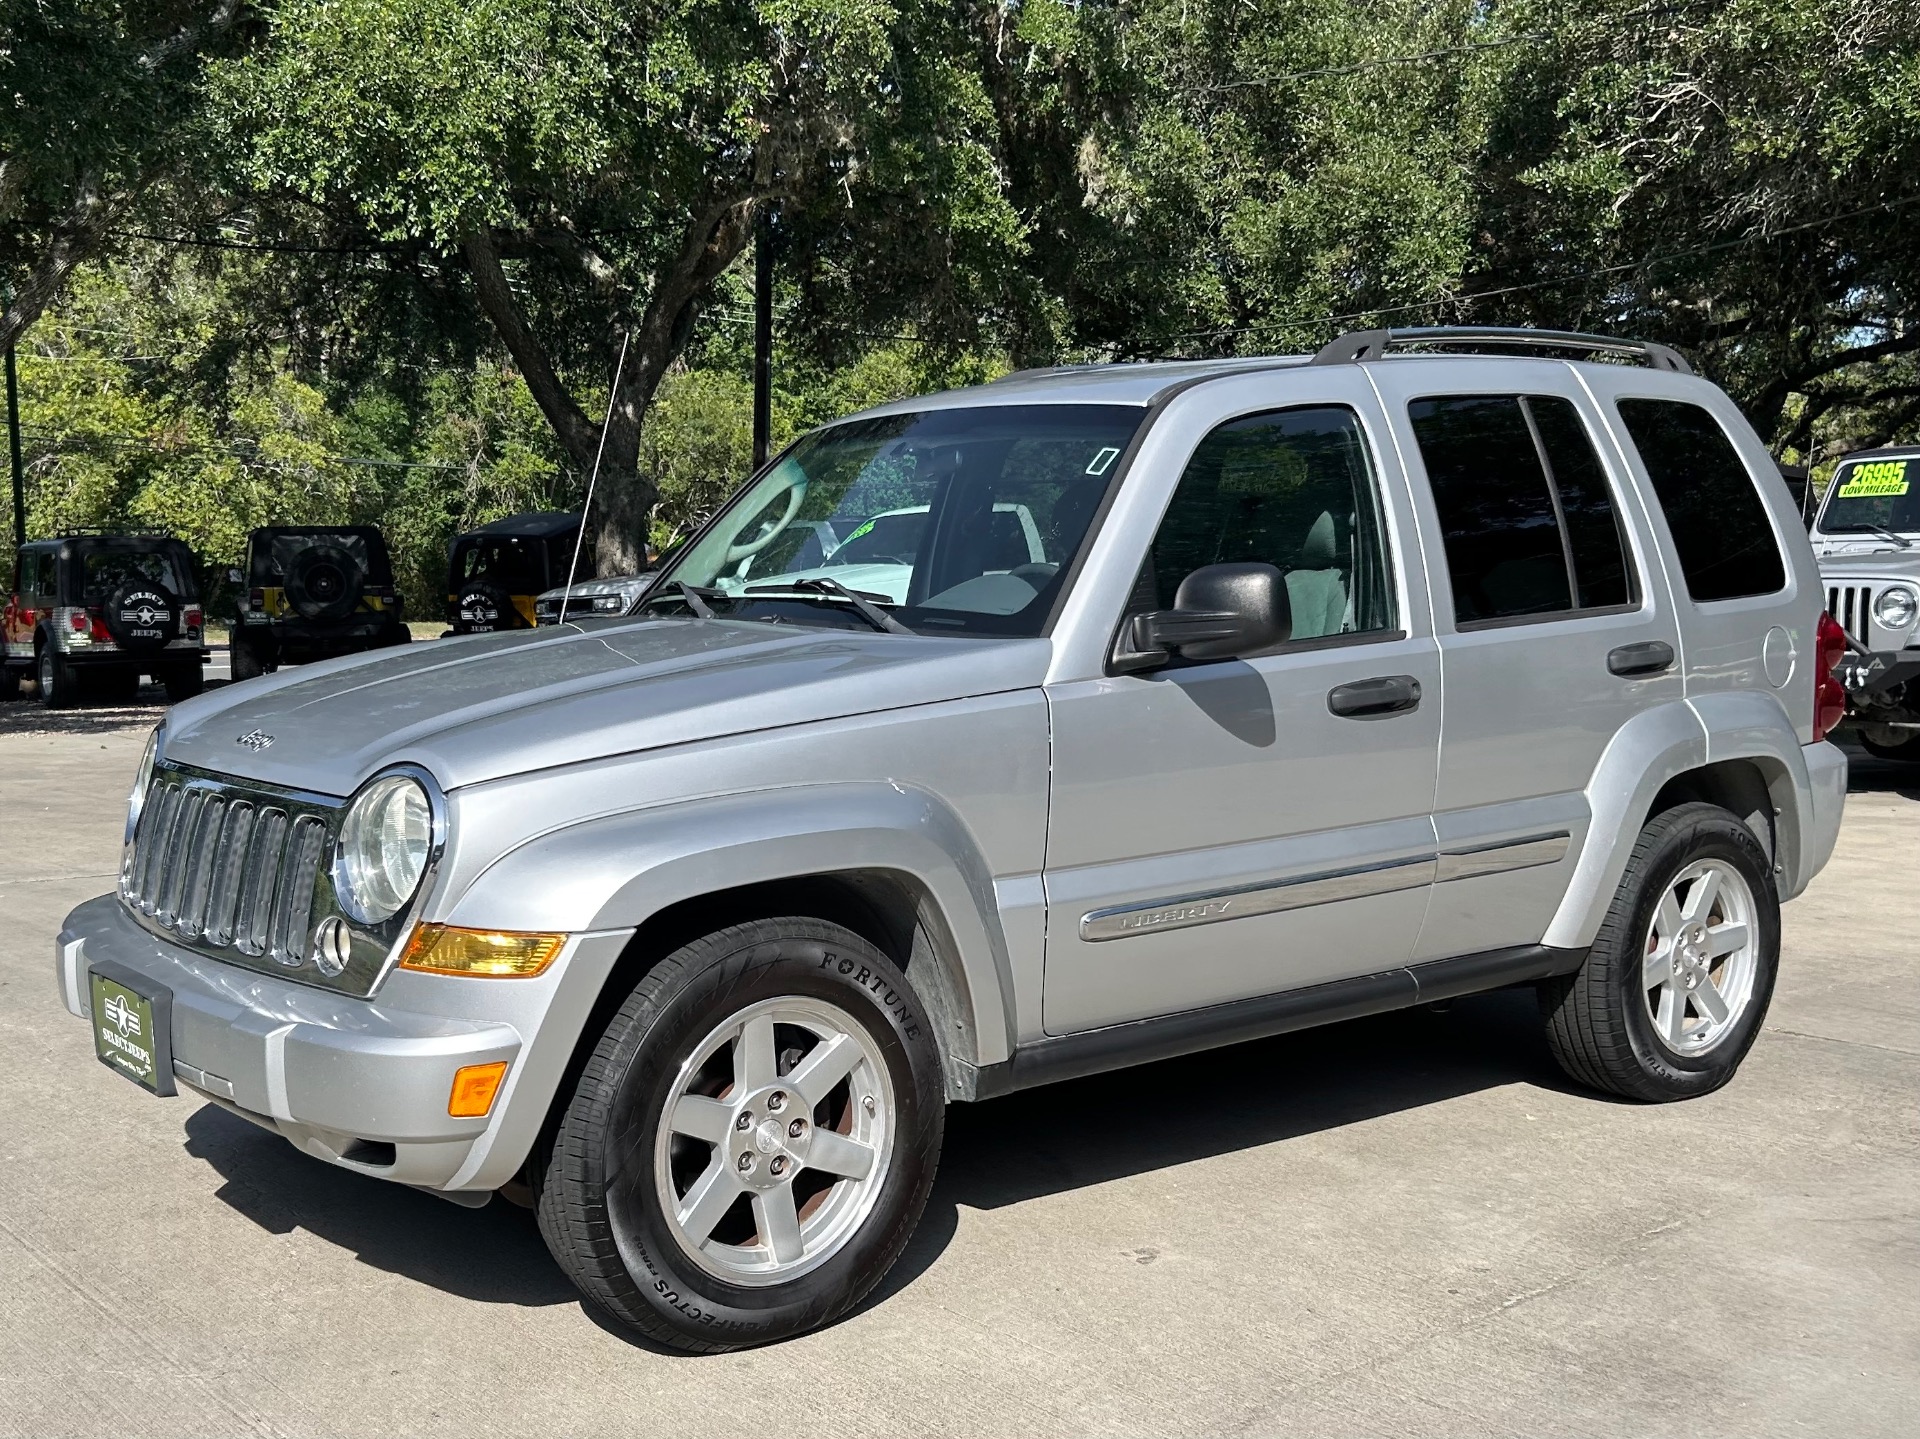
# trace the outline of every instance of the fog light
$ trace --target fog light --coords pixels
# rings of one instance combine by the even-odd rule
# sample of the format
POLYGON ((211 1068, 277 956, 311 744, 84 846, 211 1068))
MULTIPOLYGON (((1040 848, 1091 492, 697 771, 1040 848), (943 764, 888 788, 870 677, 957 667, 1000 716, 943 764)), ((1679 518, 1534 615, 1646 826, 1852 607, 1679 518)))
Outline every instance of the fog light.
POLYGON ((331 916, 321 921, 314 931, 311 947, 311 959, 320 973, 330 978, 338 976, 350 961, 352 944, 351 933, 341 918, 331 916))
POLYGON ((567 936, 559 934, 484 931, 423 923, 415 927, 400 962, 402 968, 423 972, 478 977, 531 977, 542 973, 559 953, 567 936))
POLYGON ((455 1073, 450 1093, 448 1112, 450 1117, 486 1117, 509 1067, 507 1060, 463 1067, 455 1073))

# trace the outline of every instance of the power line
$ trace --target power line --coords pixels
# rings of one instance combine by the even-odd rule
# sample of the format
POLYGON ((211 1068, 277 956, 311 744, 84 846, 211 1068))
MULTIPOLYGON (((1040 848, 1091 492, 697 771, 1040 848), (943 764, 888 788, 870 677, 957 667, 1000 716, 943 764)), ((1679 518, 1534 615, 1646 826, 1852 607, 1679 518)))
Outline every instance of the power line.
MULTIPOLYGON (((127 449, 140 449, 162 454, 218 454, 232 457, 247 465, 284 470, 295 467, 290 461, 272 459, 259 454, 257 445, 235 444, 197 440, 178 445, 164 444, 149 436, 103 433, 75 435, 60 431, 23 427, 22 433, 63 448, 73 449, 96 445, 127 449)), ((459 464, 424 462, 408 462, 375 457, 322 452, 314 458, 318 461, 367 467, 415 470, 460 471, 468 467, 459 464)))

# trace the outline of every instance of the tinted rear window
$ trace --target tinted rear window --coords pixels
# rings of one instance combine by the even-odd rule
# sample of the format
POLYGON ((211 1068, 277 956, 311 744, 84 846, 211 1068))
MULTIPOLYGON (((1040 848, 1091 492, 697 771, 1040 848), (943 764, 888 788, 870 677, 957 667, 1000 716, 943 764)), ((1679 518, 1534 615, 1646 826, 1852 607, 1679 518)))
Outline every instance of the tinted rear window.
POLYGON ((167 552, 119 550, 88 550, 83 557, 83 604, 102 604, 116 591, 126 584, 156 584, 166 587, 178 597, 189 598, 192 594, 173 556, 167 552))
POLYGON ((1646 469, 1669 526, 1690 597, 1698 603, 1775 593, 1785 587, 1785 565, 1774 530, 1753 479, 1721 426, 1707 410, 1691 403, 1654 399, 1620 399, 1617 408, 1646 469))

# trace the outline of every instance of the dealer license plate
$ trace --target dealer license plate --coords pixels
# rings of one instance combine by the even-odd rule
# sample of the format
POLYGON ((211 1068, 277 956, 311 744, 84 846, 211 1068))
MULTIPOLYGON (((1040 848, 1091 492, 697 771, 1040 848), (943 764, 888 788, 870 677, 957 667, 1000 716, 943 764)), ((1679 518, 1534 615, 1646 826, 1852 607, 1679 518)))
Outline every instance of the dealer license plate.
POLYGON ((96 970, 90 974, 95 1051, 102 1062, 158 1096, 176 1093, 170 1053, 170 994, 163 987, 144 985, 139 988, 96 970))

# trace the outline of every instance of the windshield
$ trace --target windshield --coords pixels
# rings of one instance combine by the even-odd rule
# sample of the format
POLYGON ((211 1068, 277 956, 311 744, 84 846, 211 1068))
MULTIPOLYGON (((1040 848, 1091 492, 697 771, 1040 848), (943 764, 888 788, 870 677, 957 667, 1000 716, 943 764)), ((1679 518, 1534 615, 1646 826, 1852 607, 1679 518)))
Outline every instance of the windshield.
POLYGON ((163 551, 104 550, 96 549, 87 551, 84 557, 84 591, 81 602, 89 605, 105 603, 122 586, 129 584, 156 584, 166 587, 177 596, 188 598, 192 594, 171 554, 163 551))
POLYGON ((1836 471, 1830 486, 1829 498, 1821 514, 1817 529, 1824 534, 1872 534, 1876 528, 1901 533, 1920 533, 1920 463, 1920 457, 1844 462, 1836 471))
POLYGON ((653 604, 683 606, 673 581, 716 593, 709 603, 728 617, 865 627, 858 613, 829 593, 836 584, 890 610, 902 625, 929 633, 1038 635, 1125 449, 1146 411, 1135 406, 1031 405, 940 410, 845 423, 807 436, 752 486, 668 569, 653 604))

